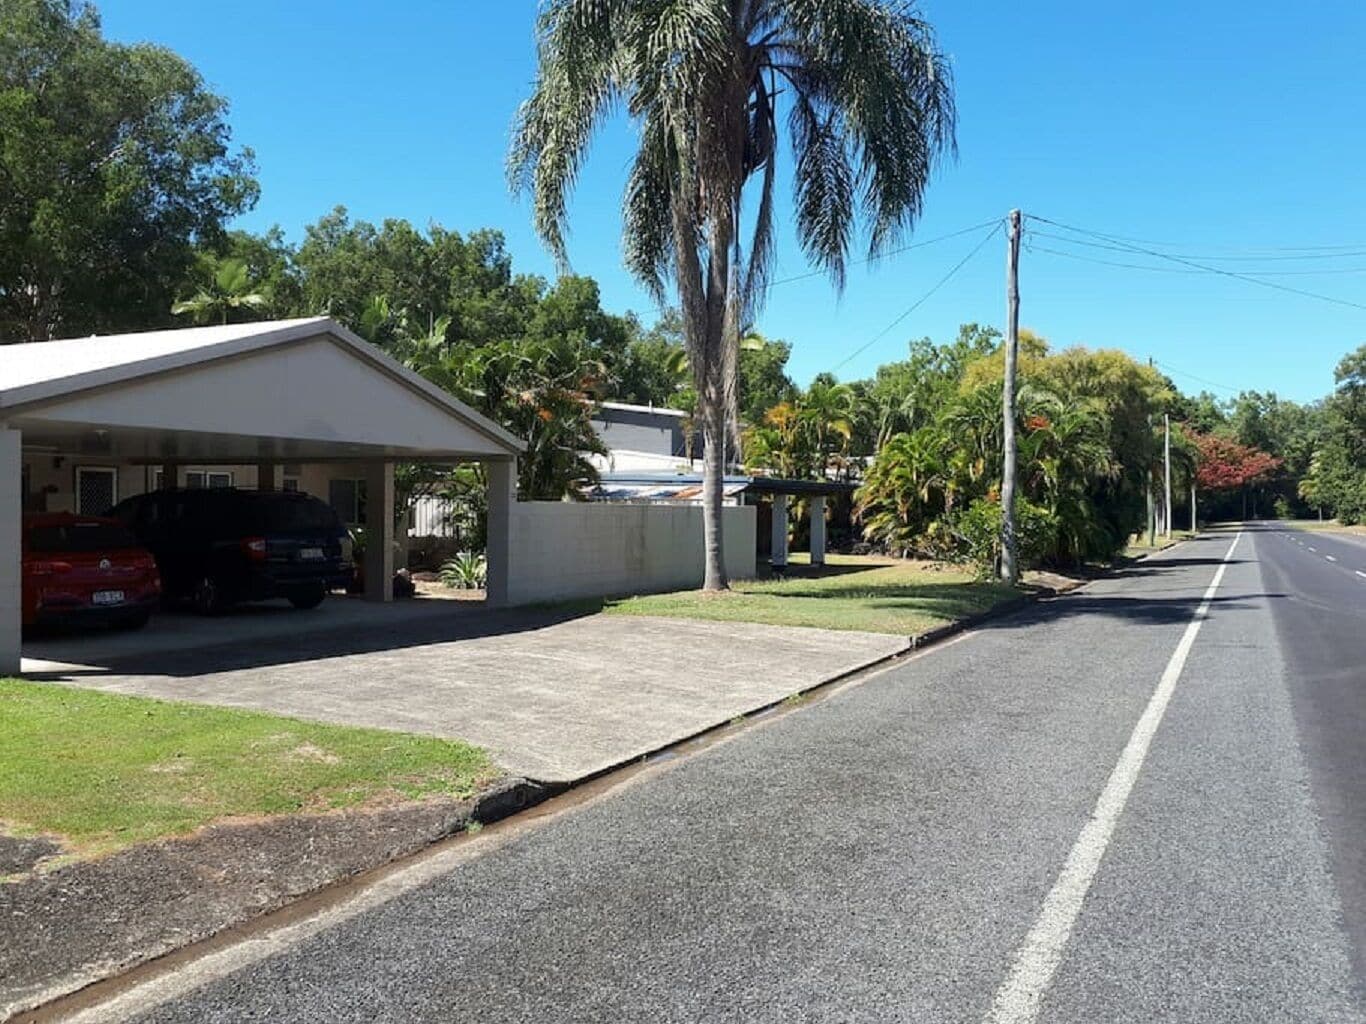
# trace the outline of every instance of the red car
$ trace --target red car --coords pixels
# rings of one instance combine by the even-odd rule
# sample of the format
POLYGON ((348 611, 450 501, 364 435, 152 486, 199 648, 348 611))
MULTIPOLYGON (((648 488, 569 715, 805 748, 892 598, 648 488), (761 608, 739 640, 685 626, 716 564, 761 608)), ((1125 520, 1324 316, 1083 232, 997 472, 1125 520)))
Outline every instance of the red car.
POLYGON ((22 540, 22 625, 100 623, 135 630, 145 625, 160 595, 160 580, 153 557, 121 523, 110 519, 63 513, 29 515, 24 518, 22 540))

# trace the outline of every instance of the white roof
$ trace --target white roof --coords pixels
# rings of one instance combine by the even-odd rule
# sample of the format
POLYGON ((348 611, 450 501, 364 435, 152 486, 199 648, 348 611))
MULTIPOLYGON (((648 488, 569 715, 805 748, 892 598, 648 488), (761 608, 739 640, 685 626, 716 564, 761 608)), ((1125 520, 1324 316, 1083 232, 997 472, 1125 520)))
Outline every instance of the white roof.
POLYGON ((326 316, 273 321, 172 329, 0 346, 0 394, 31 385, 75 377, 88 373, 194 351, 230 342, 272 336, 283 330, 304 326, 325 330, 333 323, 326 316))
POLYGON ((645 413, 681 418, 686 418, 689 414, 684 411, 662 406, 629 404, 611 401, 604 401, 597 403, 600 409, 645 413))
POLYGON ((645 452, 626 449, 612 449, 605 455, 590 453, 587 459, 601 472, 661 471, 670 472, 692 471, 701 467, 701 459, 690 460, 683 456, 665 455, 653 452, 645 452))
POLYGON ((525 449, 523 441, 326 316, 295 319, 177 329, 0 346, 0 418, 24 407, 95 389, 160 375, 168 372, 281 346, 307 338, 326 336, 372 365, 374 369, 418 392, 513 453, 525 449))

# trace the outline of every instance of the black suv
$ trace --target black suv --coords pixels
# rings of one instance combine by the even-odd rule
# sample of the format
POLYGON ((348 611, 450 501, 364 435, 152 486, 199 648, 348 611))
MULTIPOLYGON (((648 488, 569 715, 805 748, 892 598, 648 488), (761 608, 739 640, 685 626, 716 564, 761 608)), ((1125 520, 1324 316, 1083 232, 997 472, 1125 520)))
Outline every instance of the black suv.
POLYGON ((163 596, 170 600, 189 600, 201 613, 214 614, 235 602, 287 598, 296 608, 313 608, 322 602, 329 589, 349 585, 353 575, 346 530, 330 505, 303 493, 251 491, 229 488, 160 490, 132 497, 115 506, 110 515, 122 521, 154 556, 161 576, 163 596))

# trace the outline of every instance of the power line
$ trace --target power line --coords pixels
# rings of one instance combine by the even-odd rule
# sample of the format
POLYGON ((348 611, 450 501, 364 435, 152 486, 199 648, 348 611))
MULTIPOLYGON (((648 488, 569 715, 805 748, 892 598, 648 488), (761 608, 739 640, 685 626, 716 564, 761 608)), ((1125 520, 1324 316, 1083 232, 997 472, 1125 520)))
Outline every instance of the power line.
MULTIPOLYGON (((1366 256, 1366 248, 1332 253, 1320 253, 1293 255, 1266 255, 1262 256, 1234 255, 1229 256, 1177 254, 1180 258, 1212 260, 1218 262, 1241 261, 1266 262, 1318 260, 1366 256)), ((1114 244, 1103 244, 1043 231, 1032 231, 1039 237, 1050 238, 1092 248, 1096 248, 1123 252, 1134 251, 1135 247, 1126 243, 1114 244)))
MULTIPOLYGON (((1027 235, 1025 244, 1028 251, 1066 257, 1074 260, 1101 265, 1171 274, 1208 275, 1210 271, 1176 267, 1157 266, 1108 260, 1041 246, 1029 244, 1027 235)), ((1366 273, 1366 267, 1354 267, 1317 270, 1283 271, 1251 271, 1248 276, 1263 277, 1304 276, 1315 276, 1366 273)), ((1059 238, 1060 236, 1034 232, 1039 237, 1059 238)))
MULTIPOLYGON (((1210 246, 1209 248, 1223 249, 1231 253, 1253 254, 1258 253, 1307 252, 1330 252, 1336 250, 1366 250, 1366 242, 1323 245, 1295 246, 1270 246, 1266 247, 1248 246, 1210 246)), ((1123 235, 1112 232, 1095 232, 1097 236, 1121 242, 1178 249, 1183 248, 1186 243, 1170 241, 1160 241, 1123 235)), ((1222 259, 1230 257, 1207 257, 1214 259, 1222 259)))
POLYGON ((888 325, 861 346, 832 367, 829 372, 837 371, 869 348, 900 324, 931 297, 967 263, 1001 230, 1002 220, 993 221, 991 230, 956 264, 925 293, 888 325))
MULTIPOLYGON (((1137 246, 1126 246, 1130 251, 1166 260, 1208 272, 1255 284, 1259 286, 1366 311, 1366 305, 1359 303, 1313 292, 1222 268, 1209 267, 1186 258, 1137 246)), ((1030 214, 1029 218, 1064 230, 1114 243, 1124 244, 1115 238, 1030 214)))
MULTIPOLYGON (((913 243, 872 256, 850 262, 846 266, 858 266, 873 262, 879 259, 888 258, 916 249, 924 247, 972 233, 988 226, 1000 224, 1000 218, 995 218, 945 235, 913 243)), ((776 286, 808 279, 819 276, 823 276, 826 272, 822 270, 817 270, 770 282, 767 287, 771 289, 776 286)))
POLYGON ((1233 393, 1241 393, 1244 389, 1221 384, 1175 368, 1167 364, 1154 360, 1154 364, 1168 372, 1196 381, 1207 386, 1233 393))

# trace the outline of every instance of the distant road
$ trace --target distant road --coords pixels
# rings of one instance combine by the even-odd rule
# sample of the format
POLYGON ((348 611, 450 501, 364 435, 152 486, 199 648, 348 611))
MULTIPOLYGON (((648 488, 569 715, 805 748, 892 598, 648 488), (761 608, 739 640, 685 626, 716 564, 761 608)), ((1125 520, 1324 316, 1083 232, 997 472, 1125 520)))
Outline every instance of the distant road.
POLYGON ((556 815, 496 828, 321 920, 254 937, 92 1011, 85 1019, 191 1022, 781 1022, 1332 1024, 1366 1023, 1361 997, 1366 835, 1366 544, 1254 525, 1189 541, 1077 593, 1030 609, 813 704, 636 776, 631 782, 556 815))

